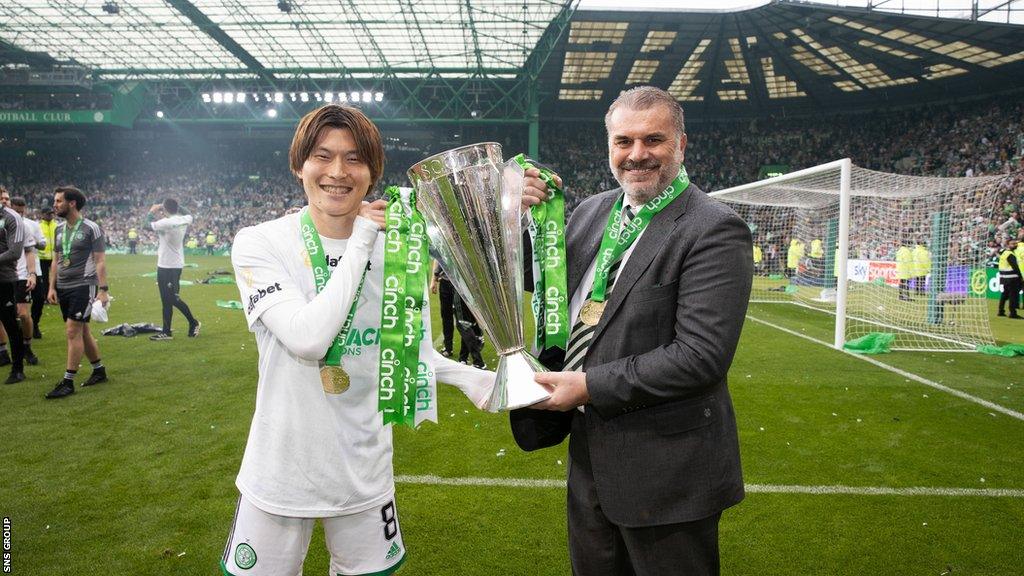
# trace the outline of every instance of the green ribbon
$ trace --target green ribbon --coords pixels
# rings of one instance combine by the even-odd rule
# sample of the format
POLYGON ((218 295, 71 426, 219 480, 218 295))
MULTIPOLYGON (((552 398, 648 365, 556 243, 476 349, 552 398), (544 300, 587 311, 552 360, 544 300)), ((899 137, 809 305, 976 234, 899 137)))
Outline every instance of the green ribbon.
POLYGON ((82 218, 80 217, 77 221, 73 229, 72 228, 69 235, 68 232, 68 227, 65 223, 65 230, 62 236, 62 259, 65 266, 69 267, 71 264, 71 245, 82 223, 82 218))
POLYGON ((610 214, 599 250, 597 263, 595 269, 591 300, 595 302, 605 301, 608 276, 611 266, 632 244, 653 218, 657 214, 689 187, 689 179, 684 166, 680 165, 678 176, 657 196, 646 202, 629 224, 622 228, 622 211, 625 195, 619 197, 610 214))
POLYGON ((384 254, 384 287, 381 318, 378 402, 378 410, 382 412, 384 424, 392 423, 415 428, 417 381, 424 368, 419 361, 419 350, 423 332, 422 313, 428 274, 427 238, 425 221, 416 208, 415 190, 410 192, 409 204, 412 210, 406 211, 399 187, 393 186, 386 189, 385 193, 388 197, 384 254))
POLYGON ((528 162, 522 153, 513 158, 523 169, 538 168, 541 180, 545 182, 549 199, 530 208, 532 218, 528 230, 533 248, 533 267, 534 287, 531 301, 535 322, 535 349, 540 350, 552 348, 566 349, 570 331, 569 318, 569 296, 567 292, 567 279, 565 241, 565 199, 563 190, 558 186, 550 170, 537 167, 528 162))
MULTIPOLYGON (((302 211, 300 217, 300 227, 304 245, 312 268, 316 292, 320 293, 324 288, 331 275, 331 271, 328 265, 325 251, 314 223, 307 208, 302 211)), ((354 298, 347 317, 341 329, 334 339, 323 360, 326 366, 342 366, 341 360, 343 356, 345 341, 353 321, 356 309, 366 276, 366 270, 364 269, 354 298)))

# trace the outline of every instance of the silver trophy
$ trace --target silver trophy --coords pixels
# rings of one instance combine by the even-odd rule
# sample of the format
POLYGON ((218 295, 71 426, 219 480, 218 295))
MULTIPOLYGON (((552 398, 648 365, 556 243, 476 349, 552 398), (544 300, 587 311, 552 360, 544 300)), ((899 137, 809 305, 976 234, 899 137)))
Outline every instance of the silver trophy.
POLYGON ((486 409, 493 412, 528 406, 548 398, 548 392, 534 381, 534 373, 547 371, 525 348, 522 312, 523 286, 522 234, 520 226, 520 209, 524 172, 515 162, 503 163, 501 145, 495 143, 479 143, 450 150, 430 157, 416 164, 407 171, 416 192, 417 205, 426 222, 431 245, 442 267, 455 288, 499 353, 496 382, 486 409))

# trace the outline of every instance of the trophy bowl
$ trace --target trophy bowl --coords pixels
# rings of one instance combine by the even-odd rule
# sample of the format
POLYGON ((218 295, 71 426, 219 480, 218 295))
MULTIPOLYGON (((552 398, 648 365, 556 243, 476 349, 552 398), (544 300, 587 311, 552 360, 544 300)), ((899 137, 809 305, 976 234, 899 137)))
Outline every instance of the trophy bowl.
POLYGON ((533 380, 534 373, 546 371, 537 359, 526 351, 523 326, 523 263, 520 207, 523 183, 523 169, 514 162, 504 163, 500 144, 488 142, 460 147, 431 156, 413 165, 407 173, 416 191, 417 205, 427 224, 427 231, 434 254, 459 295, 472 312, 499 354, 496 382, 486 409, 493 412, 529 406, 550 397, 548 392, 533 380))

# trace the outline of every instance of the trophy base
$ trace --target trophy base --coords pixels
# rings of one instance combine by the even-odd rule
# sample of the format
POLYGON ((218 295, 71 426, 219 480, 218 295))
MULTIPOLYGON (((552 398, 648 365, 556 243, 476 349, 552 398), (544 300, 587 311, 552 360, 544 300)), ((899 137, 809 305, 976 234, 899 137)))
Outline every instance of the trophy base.
POLYGON ((491 412, 507 411, 528 406, 547 399, 549 395, 546 389, 534 381, 534 374, 548 370, 533 356, 522 349, 513 353, 500 356, 498 366, 496 371, 497 375, 494 387, 485 409, 491 412))

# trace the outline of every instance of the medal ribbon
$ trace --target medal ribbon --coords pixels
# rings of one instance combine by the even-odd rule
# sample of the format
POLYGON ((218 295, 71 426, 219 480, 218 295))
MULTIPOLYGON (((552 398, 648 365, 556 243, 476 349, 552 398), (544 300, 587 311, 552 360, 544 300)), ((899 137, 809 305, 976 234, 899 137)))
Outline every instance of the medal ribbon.
POLYGON ((591 301, 602 302, 606 299, 606 292, 609 270, 614 263, 632 244, 649 223, 653 217, 689 187, 689 180, 685 167, 681 165, 677 177, 656 197, 645 203, 628 225, 621 227, 624 196, 620 196, 611 211, 600 247, 594 277, 591 301))
MULTIPOLYGON (((320 293, 324 288, 331 275, 331 271, 328 265, 325 252, 318 232, 307 208, 302 211, 300 217, 300 227, 305 248, 308 255, 313 273, 316 292, 320 293)), ((352 324, 366 275, 366 270, 364 270, 347 317, 340 331, 335 337, 324 358, 325 365, 332 366, 341 366, 341 360, 347 335, 352 324)))
POLYGON ((427 266, 428 258, 425 220, 416 208, 415 190, 410 192, 409 203, 411 209, 407 211, 398 187, 392 186, 385 191, 387 197, 384 267, 384 289, 381 318, 378 410, 382 412, 384 424, 393 423, 415 428, 416 401, 418 380, 426 376, 426 368, 419 364, 419 350, 423 332, 422 313, 428 273, 427 266))
POLYGON ((82 222, 82 218, 80 217, 71 231, 69 236, 68 231, 69 227, 65 223, 65 230, 62 239, 63 258, 65 266, 70 266, 71 262, 71 257, 70 253, 73 240, 76 236, 82 222))
MULTIPOLYGON (((532 218, 528 230, 533 248, 533 268, 534 288, 532 294, 532 306, 535 318, 535 349, 566 348, 570 330, 569 317, 565 244, 565 193, 556 183, 551 170, 538 167, 541 179, 546 183, 549 199, 530 208, 532 218)), ((514 159, 524 170, 535 167, 520 153, 514 159)))

